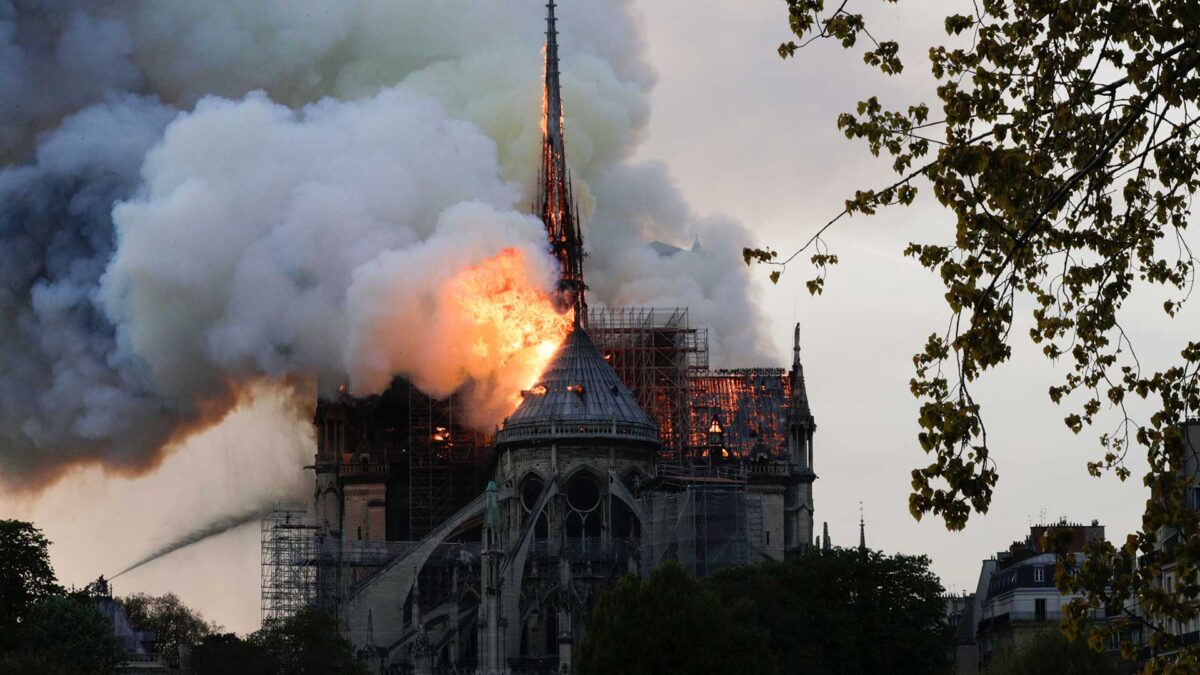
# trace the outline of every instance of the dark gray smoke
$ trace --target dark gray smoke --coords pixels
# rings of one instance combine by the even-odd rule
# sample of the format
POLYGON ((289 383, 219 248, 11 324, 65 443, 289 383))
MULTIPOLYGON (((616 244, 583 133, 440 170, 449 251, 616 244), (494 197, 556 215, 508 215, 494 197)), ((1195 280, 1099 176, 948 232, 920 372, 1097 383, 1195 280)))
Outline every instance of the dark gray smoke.
MULTIPOLYGON (((476 336, 428 317, 450 316, 441 290, 455 273, 512 248, 527 254, 526 284, 547 287, 553 282, 538 223, 520 212, 530 201, 539 142, 541 2, 504 0, 317 0, 285 3, 233 0, 181 3, 0 0, 0 481, 8 488, 36 490, 83 462, 130 474, 153 468, 170 442, 223 418, 252 382, 291 383, 324 373, 369 391, 403 373, 439 396, 470 380, 496 376, 462 367, 462 354, 443 348, 449 335, 477 344, 476 336)), ((572 2, 562 6, 563 79, 570 158, 594 251, 587 271, 597 303, 691 306, 695 323, 711 326, 716 362, 761 358, 765 349, 739 251, 751 238, 737 223, 696 218, 660 167, 626 164, 647 117, 653 75, 644 60, 631 0, 609 3, 572 2), (656 238, 689 249, 668 257, 647 244, 656 238)))
POLYGON ((13 159, 30 149, 35 134, 53 127, 61 119, 115 92, 143 90, 142 70, 132 62, 132 37, 125 22, 95 11, 83 11, 82 7, 97 4, 67 1, 41 2, 25 0, 0 0, 0 160, 13 159))
POLYGON ((269 513, 269 509, 254 509, 242 513, 221 518, 190 532, 153 552, 130 565, 110 577, 114 579, 124 574, 193 544, 252 522, 260 521, 269 513))
POLYGON ((154 393, 139 365, 119 348, 115 326, 100 306, 96 290, 114 252, 112 205, 136 191, 142 159, 175 113, 152 99, 125 95, 113 97, 65 120, 59 128, 45 136, 30 163, 0 169, 0 374, 0 457, 4 474, 43 477, 66 463, 85 458, 99 459, 117 467, 141 462, 168 437, 179 418, 191 414, 191 401, 167 402, 154 393))

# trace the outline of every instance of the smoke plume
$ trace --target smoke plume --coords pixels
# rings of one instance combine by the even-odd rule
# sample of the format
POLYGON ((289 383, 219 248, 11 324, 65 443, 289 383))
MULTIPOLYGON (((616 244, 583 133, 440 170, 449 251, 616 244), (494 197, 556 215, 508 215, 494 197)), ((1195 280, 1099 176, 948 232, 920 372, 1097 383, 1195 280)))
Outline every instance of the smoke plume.
MULTIPOLYGON (((543 296, 555 282, 540 223, 526 213, 534 191, 540 136, 542 3, 505 0, 306 2, 109 3, 0 1, 0 243, 0 479, 16 488, 37 489, 82 462, 131 473, 153 466, 170 443, 223 417, 255 382, 345 381, 357 393, 376 392, 400 374, 437 397, 467 386, 477 397, 477 422, 495 423, 545 354, 545 338, 563 325, 543 296), (505 307, 530 311, 515 327, 505 307)), ((690 306, 693 324, 710 326, 714 361, 726 363, 763 358, 766 349, 739 252, 752 238, 737 222, 695 216, 662 167, 627 162, 646 121, 653 74, 643 59, 636 15, 628 2, 564 4, 560 18, 567 153, 581 201, 593 303, 690 306)))

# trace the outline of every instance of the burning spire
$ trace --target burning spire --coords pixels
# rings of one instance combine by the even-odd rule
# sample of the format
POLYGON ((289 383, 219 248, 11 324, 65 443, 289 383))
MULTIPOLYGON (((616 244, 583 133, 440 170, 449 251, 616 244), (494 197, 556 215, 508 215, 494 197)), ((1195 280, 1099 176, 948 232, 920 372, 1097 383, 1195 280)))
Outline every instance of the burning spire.
POLYGON ((583 322, 586 316, 585 285, 582 267, 584 252, 570 177, 566 167, 556 23, 554 0, 549 0, 548 4, 545 52, 543 106, 543 146, 537 200, 534 207, 546 226, 551 250, 560 263, 559 289, 562 294, 564 304, 573 307, 576 321, 583 322))

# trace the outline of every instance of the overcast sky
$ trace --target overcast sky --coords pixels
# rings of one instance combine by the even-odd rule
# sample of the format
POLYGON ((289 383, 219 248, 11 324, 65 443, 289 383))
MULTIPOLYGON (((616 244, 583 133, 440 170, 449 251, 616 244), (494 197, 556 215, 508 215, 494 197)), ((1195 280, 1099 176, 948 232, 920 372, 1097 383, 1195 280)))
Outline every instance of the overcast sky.
MULTIPOLYGON (((886 551, 927 554, 947 589, 974 589, 980 561, 1025 535, 1030 523, 1046 519, 1099 520, 1115 540, 1138 524, 1145 495, 1137 479, 1145 463, 1133 461, 1134 479, 1124 485, 1111 477, 1089 478, 1084 465, 1098 455, 1095 429, 1072 436, 1045 394, 1065 369, 1047 364, 1025 338, 1019 319, 1013 361, 977 387, 1001 477, 989 515, 973 516, 965 533, 948 533, 936 519, 918 523, 908 514, 909 471, 927 461, 916 443, 916 402, 908 392, 912 353, 947 319, 937 281, 900 253, 908 240, 945 237, 952 227, 947 215, 921 198, 917 207, 843 221, 827 238, 842 263, 831 272, 824 295, 813 299, 804 289, 805 268, 792 269, 773 287, 760 269, 756 286, 778 357, 773 366, 787 366, 793 321, 803 324, 803 360, 816 424, 816 527, 827 520, 835 545, 856 543, 861 501, 869 546, 886 551)), ((664 162, 696 212, 729 216, 753 229, 760 242, 788 253, 838 210, 847 194, 889 178, 885 166, 837 132, 833 119, 862 98, 876 93, 891 106, 931 99, 925 53, 952 1, 903 1, 874 15, 876 35, 899 40, 908 69, 903 77, 885 80, 861 64, 861 57, 830 44, 816 44, 785 63, 774 51, 788 33, 782 0, 656 0, 640 3, 649 62, 657 72, 649 124, 635 158, 664 162)), ((216 501, 239 492, 305 497, 312 477, 301 468, 312 452, 303 425, 283 424, 287 402, 266 394, 252 409, 244 410, 177 450, 155 473, 136 479, 105 478, 97 469, 80 470, 35 500, 0 502, 0 515, 35 519, 54 542, 53 561, 63 581, 77 584, 114 572, 198 520, 216 501), (261 460, 263 447, 270 447, 270 470, 263 472, 261 460)), ((116 580, 116 593, 173 591, 230 630, 253 631, 259 620, 259 529, 254 523, 180 552, 116 580)), ((1152 362, 1174 353, 1197 324, 1195 310, 1168 324, 1149 300, 1133 316, 1141 356, 1152 362)), ((583 27, 563 25, 564 41, 583 27)))
MULTIPOLYGON (((980 561, 1025 535, 1032 520, 1100 521, 1117 541, 1138 525, 1146 493, 1139 480, 1146 463, 1133 458, 1131 481, 1088 477, 1084 465, 1100 456, 1096 428, 1075 436, 1061 422, 1066 412, 1051 405, 1046 392, 1068 369, 1048 363, 1028 339, 1028 317, 1018 317, 1012 362, 976 387, 1001 477, 988 515, 973 516, 965 532, 948 533, 935 518, 918 523, 908 514, 909 471, 928 462, 916 442, 917 402, 908 391, 913 355, 928 334, 943 329, 947 316, 937 278, 900 254, 909 240, 945 239, 953 232, 950 216, 922 197, 915 207, 841 221, 826 239, 841 261, 828 278, 824 295, 813 299, 802 286, 808 271, 800 265, 775 287, 760 278, 760 296, 781 354, 787 353, 794 319, 803 325, 803 354, 809 393, 816 419, 816 521, 828 521, 835 545, 856 542, 859 501, 863 502, 868 545, 887 551, 927 554, 947 589, 975 589, 980 561)), ((652 97, 651 123, 640 154, 667 162, 685 194, 698 210, 731 214, 751 225, 764 243, 789 253, 839 210, 853 190, 890 183, 886 162, 874 160, 860 143, 848 141, 836 130, 835 116, 872 94, 893 107, 933 98, 926 51, 931 40, 940 38, 941 17, 962 7, 958 2, 900 2, 875 11, 871 28, 878 38, 899 40, 906 69, 903 77, 886 80, 861 63, 861 53, 817 43, 784 62, 774 50, 788 35, 783 2, 702 1, 644 3, 650 59, 661 75, 652 97)), ((1197 312, 1164 322, 1158 295, 1130 309, 1139 355, 1160 365, 1196 334, 1197 312)))

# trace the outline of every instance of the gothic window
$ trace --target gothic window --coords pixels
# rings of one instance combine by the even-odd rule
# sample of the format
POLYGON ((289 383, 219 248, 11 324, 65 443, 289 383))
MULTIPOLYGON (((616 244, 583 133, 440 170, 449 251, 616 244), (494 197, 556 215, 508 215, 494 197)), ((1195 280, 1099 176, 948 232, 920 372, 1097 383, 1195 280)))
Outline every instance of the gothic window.
POLYGON ((584 534, 584 515, 576 511, 572 511, 567 514, 565 524, 566 534, 568 538, 575 539, 583 538, 584 534))
POLYGON ((703 455, 715 460, 727 459, 731 456, 725 445, 725 429, 716 416, 713 416, 707 432, 707 437, 708 449, 704 451, 703 455))
POLYGON ((548 655, 553 655, 557 653, 558 645, 558 614, 555 607, 548 608, 545 623, 545 653, 548 655))
MULTIPOLYGON (((520 495, 522 514, 521 521, 523 526, 529 515, 535 507, 544 489, 544 483, 540 477, 531 473, 521 482, 520 495)), ((544 511, 538 518, 534 527, 534 538, 543 540, 548 537, 548 522, 544 511)))
POLYGON ((322 498, 323 504, 323 518, 325 527, 329 529, 333 529, 337 527, 339 523, 338 513, 339 501, 338 494, 332 489, 327 490, 322 498))
POLYGON ((523 508, 525 513, 532 511, 543 490, 544 484, 540 478, 534 474, 530 474, 523 482, 521 488, 521 499, 523 508))
POLYGON ((567 500, 572 508, 581 512, 593 510, 598 506, 601 494, 599 484, 590 474, 580 473, 571 478, 567 486, 567 500))
POLYGON ((593 475, 582 471, 569 478, 566 487, 566 502, 569 510, 565 520, 567 538, 597 538, 601 536, 603 528, 603 517, 600 508, 602 494, 600 484, 593 475))

